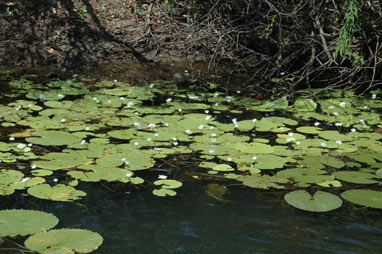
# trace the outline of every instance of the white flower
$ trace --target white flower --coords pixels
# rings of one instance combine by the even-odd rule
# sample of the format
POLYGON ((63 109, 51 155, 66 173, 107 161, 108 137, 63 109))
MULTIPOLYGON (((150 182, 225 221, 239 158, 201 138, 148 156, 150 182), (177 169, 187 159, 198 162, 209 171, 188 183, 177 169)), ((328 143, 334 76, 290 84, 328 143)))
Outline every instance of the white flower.
POLYGON ((95 97, 91 98, 95 101, 97 101, 99 99, 95 97))
POLYGON ((215 98, 218 97, 219 94, 217 93, 215 93, 213 97, 215 98))
POLYGON ((217 107, 218 105, 219 107, 219 103, 217 102, 213 105, 217 107))
POLYGON ((21 106, 19 105, 14 109, 17 111, 21 109, 21 106))
POLYGON ((192 134, 192 131, 188 129, 186 129, 185 132, 187 134, 192 134))
POLYGON ((125 158, 120 159, 124 162, 128 160, 125 158))
POLYGON ((215 128, 214 126, 209 126, 210 131, 211 130, 215 128))
POLYGON ((63 98, 65 96, 63 94, 59 94, 57 95, 59 98, 63 98))
POLYGON ((10 137, 9 139, 10 141, 14 141, 16 139, 14 137, 10 137))
POLYGON ((148 86, 151 88, 152 88, 156 85, 153 83, 152 83, 148 86))
POLYGON ((235 119, 234 117, 232 120, 233 123, 236 123, 237 121, 236 117, 235 119))
POLYGON ((133 125, 139 128, 140 127, 140 123, 138 122, 134 122, 133 125))
POLYGON ((168 127, 169 125, 169 123, 167 122, 162 123, 164 124, 164 126, 168 127))
POLYGON ((159 133, 154 133, 154 136, 157 136, 155 137, 159 136, 159 133))
POLYGON ((32 107, 33 105, 32 104, 28 104, 28 107, 32 107))
POLYGON ((153 140, 150 138, 145 139, 149 142, 153 140))
POLYGON ((201 123, 198 127, 198 129, 203 129, 204 127, 203 123, 202 125, 201 123))
POLYGON ((46 98, 44 94, 40 94, 39 97, 40 101, 43 102, 44 102, 46 98))
POLYGON ((178 142, 173 142, 173 143, 176 147, 178 144, 178 142))
POLYGON ((288 135, 288 136, 292 137, 294 134, 293 132, 289 132, 288 135))
POLYGON ((343 102, 339 103, 339 106, 344 107, 346 106, 346 102, 343 102))
POLYGON ((153 150, 158 151, 161 149, 157 147, 154 147, 153 150))
POLYGON ((368 105, 367 107, 366 105, 362 108, 367 109, 368 109, 368 105))
POLYGON ((126 164, 124 165, 128 165, 129 163, 129 161, 127 160, 123 162, 126 164))
POLYGON ((301 144, 300 141, 296 141, 295 143, 296 145, 300 145, 301 144))
POLYGON ((90 127, 88 126, 84 129, 86 130, 90 130, 90 127))
POLYGON ((314 125, 315 126, 319 126, 321 124, 319 122, 315 122, 314 125))
POLYGON ((329 109, 334 109, 334 105, 332 105, 327 108, 329 109))
POLYGON ((359 122, 363 125, 365 125, 365 121, 362 119, 360 119, 359 122))
POLYGON ((115 79, 114 82, 115 83, 119 82, 115 79))
POLYGON ((232 158, 231 157, 227 157, 227 161, 232 161, 232 158))
POLYGON ((231 102, 232 98, 231 96, 226 96, 226 98, 227 102, 231 102))
POLYGON ((323 147, 326 147, 328 145, 324 142, 322 142, 319 144, 323 147))
POLYGON ((235 128, 238 128, 239 127, 238 123, 235 122, 234 125, 235 128))
POLYGON ((180 108, 179 107, 178 112, 182 112, 182 108, 180 108))
POLYGON ((148 128, 155 128, 156 126, 156 124, 154 123, 150 123, 149 125, 148 123, 148 128))
POLYGON ((333 112, 333 115, 338 116, 340 114, 337 112, 333 112))
POLYGON ((176 137, 172 137, 172 140, 175 141, 178 139, 176 137))
POLYGON ((377 98, 377 94, 372 94, 372 99, 376 99, 377 98))
POLYGON ((217 139, 216 141, 216 138, 212 138, 211 141, 212 143, 216 143, 217 139))
POLYGON ((86 140, 84 138, 81 142, 81 145, 85 145, 86 144, 86 140))
POLYGON ((166 100, 167 104, 168 103, 172 101, 172 100, 173 99, 169 98, 167 99, 166 100))
POLYGON ((55 182, 58 182, 58 178, 53 178, 54 183, 55 182))
POLYGON ((137 145, 135 146, 139 145, 139 142, 134 142, 134 145, 137 145))
POLYGON ((352 127, 351 132, 356 132, 356 130, 357 129, 353 128, 352 127))
POLYGON ((258 158, 255 156, 253 156, 252 159, 255 160, 258 158))
POLYGON ((212 137, 216 137, 218 135, 216 133, 212 133, 211 135, 212 137))
POLYGON ((205 120, 207 120, 211 119, 211 116, 209 115, 205 117, 205 120))
POLYGON ((337 140, 336 143, 340 145, 342 144, 342 141, 341 140, 337 140))
POLYGON ((134 102, 128 102, 127 104, 127 108, 128 106, 129 108, 133 106, 134 104, 134 102))
POLYGON ((215 150, 211 149, 210 148, 209 153, 214 153, 214 151, 215 150))
POLYGON ((337 122, 336 121, 335 126, 337 126, 339 127, 343 125, 342 122, 337 122))
POLYGON ((125 97, 120 97, 120 100, 125 100, 125 97))
POLYGON ((21 143, 17 145, 17 148, 19 149, 23 149, 28 145, 21 143))
POLYGON ((66 119, 65 118, 61 119, 60 122, 63 122, 61 123, 66 122, 66 119))
POLYGON ((111 104, 109 103, 113 102, 111 100, 107 100, 107 103, 111 104))
POLYGON ((292 142, 297 140, 293 137, 290 137, 285 140, 288 142, 292 142))
POLYGON ((236 93, 239 94, 242 92, 239 90, 237 90, 236 93))
POLYGON ((134 112, 134 114, 138 115, 140 113, 138 112, 134 112))
POLYGON ((29 177, 24 177, 26 178, 22 178, 21 182, 24 183, 30 179, 29 177))
POLYGON ((203 111, 207 114, 209 113, 209 110, 207 110, 203 111))
POLYGON ((73 74, 73 78, 79 77, 78 76, 78 74, 73 74))
POLYGON ((167 176, 165 175, 159 175, 158 178, 163 180, 167 179, 167 176))
POLYGON ((32 143, 28 143, 28 147, 32 147, 32 143))
POLYGON ((31 169, 36 169, 38 167, 34 164, 31 164, 31 169))
POLYGON ((2 161, 3 160, 0 160, 0 164, 2 161))
POLYGON ((130 177, 134 175, 133 174, 132 172, 128 172, 127 174, 126 172, 126 177, 130 177))
POLYGON ((258 120, 255 118, 251 120, 253 121, 251 122, 256 122, 258 120))

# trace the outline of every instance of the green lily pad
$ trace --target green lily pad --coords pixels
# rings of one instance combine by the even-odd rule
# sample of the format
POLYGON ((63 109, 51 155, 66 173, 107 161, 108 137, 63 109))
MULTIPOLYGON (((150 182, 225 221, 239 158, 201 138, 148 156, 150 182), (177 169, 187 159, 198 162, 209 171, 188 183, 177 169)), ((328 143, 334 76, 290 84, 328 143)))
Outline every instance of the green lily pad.
POLYGON ((243 175, 237 178, 238 181, 240 181, 245 185, 252 188, 264 189, 268 189, 272 188, 277 189, 282 189, 286 188, 282 185, 279 184, 285 184, 290 182, 288 179, 276 176, 272 176, 255 174, 253 175, 243 175))
POLYGON ((304 190, 297 190, 299 191, 294 191, 287 193, 284 197, 285 201, 292 206, 299 209, 314 212, 325 212, 333 210, 339 208, 342 204, 342 200, 338 197, 330 193, 321 191, 317 191, 313 196, 304 190))
POLYGON ((42 199, 44 199, 56 201, 72 201, 77 200, 84 196, 86 196, 86 193, 82 191, 76 190, 75 188, 61 184, 54 186, 53 187, 48 184, 42 184, 34 186, 33 186, 29 188, 27 192, 32 196, 42 199))
POLYGON ((57 146, 70 145, 78 143, 78 145, 81 141, 81 139, 68 132, 58 131, 36 131, 38 132, 33 132, 32 135, 37 136, 41 136, 39 137, 31 137, 26 139, 26 141, 35 144, 49 146, 57 146))
POLYGON ((157 189, 153 190, 153 192, 152 193, 157 196, 162 197, 171 196, 175 196, 177 193, 174 191, 170 189, 160 188, 162 189, 157 189))
POLYGON ((90 164, 92 161, 92 159, 90 159, 80 155, 81 154, 77 154, 73 153, 49 153, 39 158, 43 160, 35 161, 33 162, 37 167, 50 170, 57 170, 68 169, 76 167, 80 165, 86 164, 90 164))
POLYGON ((358 184, 374 184, 379 182, 375 179, 376 177, 376 175, 369 173, 357 171, 338 171, 333 173, 333 175, 338 179, 347 182, 358 184))
POLYGON ((87 253, 91 252, 97 249, 103 242, 103 238, 97 233, 88 230, 80 229, 60 229, 56 230, 51 230, 44 232, 36 234, 28 238, 24 243, 26 247, 32 250, 42 254, 66 254, 87 253))
POLYGON ((341 194, 341 197, 346 200, 356 204, 364 206, 378 209, 382 209, 382 192, 380 191, 366 190, 347 190, 341 194))
POLYGON ((52 214, 40 211, 16 209, 10 210, 0 210, 0 237, 11 236, 9 237, 14 237, 19 235, 23 236, 40 232, 48 230, 56 226, 58 222, 58 218, 52 214))
POLYGON ((154 182, 155 185, 160 186, 165 189, 174 189, 178 188, 182 186, 182 182, 177 181, 177 180, 170 179, 166 179, 164 180, 158 180, 154 182))
POLYGON ((318 104, 311 99, 302 99, 300 98, 296 100, 293 106, 298 111, 314 111, 316 109, 317 105, 318 104))

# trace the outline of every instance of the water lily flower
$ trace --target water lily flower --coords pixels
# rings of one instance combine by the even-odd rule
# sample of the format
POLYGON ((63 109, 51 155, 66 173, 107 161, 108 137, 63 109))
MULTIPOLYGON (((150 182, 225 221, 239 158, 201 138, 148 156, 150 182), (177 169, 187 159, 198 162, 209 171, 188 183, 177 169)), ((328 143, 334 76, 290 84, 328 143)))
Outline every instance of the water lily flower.
POLYGON ((253 156, 252 159, 255 160, 258 158, 255 156, 253 156))
POLYGON ((211 130, 215 128, 214 126, 209 126, 210 131, 211 130))
POLYGON ((159 133, 154 133, 154 136, 157 136, 155 137, 159 136, 159 133))
POLYGON ((78 76, 78 74, 73 74, 73 78, 79 77, 78 76))
POLYGON ((26 167, 25 166, 17 165, 17 168, 20 170, 24 170, 26 167))
POLYGON ((40 94, 39 97, 40 101, 43 102, 47 99, 46 98, 44 94, 40 94))
POLYGON ((344 107, 346 106, 346 102, 343 102, 339 103, 339 106, 344 107))
POLYGON ((238 119, 234 118, 232 120, 233 123, 237 122, 237 120, 238 119))
POLYGON ((65 96, 63 94, 59 94, 57 95, 59 98, 63 98, 65 96))
POLYGON ((239 94, 242 92, 239 90, 237 90, 236 93, 239 94))
POLYGON ((201 123, 198 127, 198 129, 203 129, 204 127, 203 123, 202 125, 201 123))
POLYGON ((192 134, 192 131, 188 129, 186 129, 185 132, 187 134, 192 134))
POLYGON ((121 100, 125 100, 125 97, 121 96, 123 97, 118 98, 121 100))
POLYGON ((152 83, 149 85, 149 88, 153 88, 155 85, 156 84, 152 83))
POLYGON ((294 134, 293 132, 288 132, 288 136, 292 137, 294 134))
POLYGON ((356 132, 356 130, 357 129, 353 128, 352 127, 351 132, 356 132))
POLYGON ((219 103, 217 101, 214 105, 217 107, 218 105, 219 107, 219 103))
POLYGON ((138 115, 140 113, 138 112, 134 112, 134 114, 138 115))
POLYGON ((366 105, 362 108, 367 109, 368 109, 368 105, 367 107, 366 105))
POLYGON ((150 123, 149 125, 148 123, 148 128, 155 128, 156 126, 156 124, 154 123, 150 123))
POLYGON ((214 153, 214 150, 213 149, 209 149, 209 153, 214 153))
POLYGON ((160 175, 159 174, 158 179, 164 180, 167 179, 167 176, 165 175, 160 175))
POLYGON ((178 142, 173 142, 173 143, 176 147, 178 144, 178 142))
POLYGON ((133 174, 132 172, 128 172, 127 174, 126 172, 126 177, 130 177, 134 175, 133 174))
POLYGON ((34 164, 31 164, 31 169, 36 169, 38 167, 34 164))
POLYGON ((365 121, 362 119, 360 119, 359 122, 363 125, 365 125, 365 121))
POLYGON ((218 135, 216 133, 212 133, 211 135, 212 137, 216 137, 218 135))
POLYGON ((21 106, 19 105, 14 109, 17 111, 19 111, 21 108, 21 106))
POLYGON ((85 145, 86 144, 86 140, 84 138, 81 142, 81 145, 85 145))
POLYGON ((169 123, 167 122, 162 123, 164 124, 164 126, 168 127, 169 125, 169 123))
POLYGON ((17 145, 17 148, 19 149, 23 149, 28 145, 21 143, 17 145))
POLYGON ((150 138, 145 139, 149 142, 153 140, 150 138))
POLYGON ((158 151, 161 149, 157 147, 154 147, 153 150, 158 151))
POLYGON ((133 125, 139 128, 140 127, 140 123, 138 122, 134 122, 133 125))
POLYGON ((32 104, 28 104, 28 107, 32 107, 33 105, 32 104))
POLYGON ((335 116, 338 116, 340 114, 337 112, 333 112, 334 117, 335 116))
POLYGON ((203 111, 207 114, 209 113, 209 110, 207 110, 203 111))
POLYGON ((302 143, 300 141, 296 141, 295 143, 296 145, 300 145, 302 143))
POLYGON ((31 147, 32 145, 32 143, 28 143, 28 145, 26 146, 31 147))
POLYGON ((328 106, 328 109, 334 109, 334 105, 330 105, 332 106, 328 106))
POLYGON ((172 100, 173 99, 169 98, 167 99, 166 100, 167 104, 168 103, 172 101, 172 100))
POLYGON ((258 120, 255 118, 251 120, 253 121, 251 122, 256 122, 258 120))
POLYGON ((10 137, 9 139, 10 141, 14 141, 16 139, 14 137, 10 137))
POLYGON ((54 183, 55 182, 58 182, 58 178, 53 178, 54 183))
POLYGON ((211 116, 209 115, 205 117, 205 120, 207 120, 211 119, 211 116))
POLYGON ((211 141, 212 143, 216 143, 217 139, 216 141, 216 138, 212 138, 211 141))
POLYGON ((113 102, 109 99, 108 101, 107 99, 107 103, 111 104, 109 103, 113 102))
POLYGON ((336 143, 340 145, 342 144, 342 141, 341 140, 337 140, 336 143))
POLYGON ((175 141, 178 139, 176 137, 172 137, 172 140, 175 141))
POLYGON ((231 157, 227 157, 227 161, 232 161, 232 158, 231 157))
POLYGON ((21 182, 24 183, 30 179, 29 177, 24 177, 26 178, 22 178, 21 182))
POLYGON ((315 126, 319 126, 321 124, 319 122, 315 122, 314 125, 315 126))
POLYGON ((139 145, 139 142, 134 142, 134 145, 137 145, 135 146, 139 145))
POLYGON ((180 108, 179 107, 178 112, 182 112, 182 108, 180 108))
POLYGON ((95 97, 91 98, 95 101, 97 101, 99 99, 95 97))
POLYGON ((63 122, 61 123, 66 122, 66 119, 65 118, 61 119, 60 122, 63 122))
POLYGON ((227 96, 225 97, 227 101, 227 102, 231 102, 232 98, 231 96, 227 96))
POLYGON ((128 160, 125 158, 120 159, 124 162, 128 160))
POLYGON ((337 122, 336 121, 335 126, 339 127, 343 125, 342 122, 337 122))
POLYGON ((134 104, 134 102, 128 102, 127 105, 128 108, 132 107, 134 104))
POLYGON ((115 83, 119 82, 115 79, 114 82, 115 83))
POLYGON ((90 130, 90 128, 91 127, 87 126, 86 125, 85 130, 90 130))
POLYGON ((328 145, 324 142, 322 142, 319 144, 323 147, 326 147, 328 145))
POLYGON ((288 142, 292 142, 297 140, 293 137, 290 137, 285 140, 288 142))
POLYGON ((0 164, 2 161, 3 160, 0 160, 0 164))
POLYGON ((215 98, 219 96, 218 95, 220 94, 216 93, 212 96, 215 98))
POLYGON ((376 99, 377 98, 377 94, 372 94, 372 99, 376 99))

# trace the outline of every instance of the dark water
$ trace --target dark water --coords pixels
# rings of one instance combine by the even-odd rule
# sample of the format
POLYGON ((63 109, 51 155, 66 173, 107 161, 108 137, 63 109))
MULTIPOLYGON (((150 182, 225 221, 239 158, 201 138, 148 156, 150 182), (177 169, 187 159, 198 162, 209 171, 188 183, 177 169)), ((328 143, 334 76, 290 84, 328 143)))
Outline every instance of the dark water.
POLYGON ((189 183, 179 189, 179 195, 173 198, 160 198, 152 195, 150 191, 114 192, 96 185, 84 186, 83 190, 88 192, 89 196, 78 204, 72 203, 43 201, 26 197, 10 204, 2 199, 0 203, 3 209, 12 207, 44 210, 55 214, 60 220, 56 228, 70 227, 75 228, 85 228, 100 233, 104 238, 104 243, 95 253, 101 254, 150 253, 185 253, 189 254, 206 253, 236 254, 259 253, 337 253, 341 254, 360 253, 382 253, 382 219, 380 214, 367 211, 357 211, 356 214, 349 215, 349 209, 341 208, 337 211, 325 214, 307 213, 290 207, 274 195, 270 195, 265 192, 256 192, 246 188, 232 188, 226 198, 235 202, 222 203, 205 195, 205 185, 197 183, 189 183))

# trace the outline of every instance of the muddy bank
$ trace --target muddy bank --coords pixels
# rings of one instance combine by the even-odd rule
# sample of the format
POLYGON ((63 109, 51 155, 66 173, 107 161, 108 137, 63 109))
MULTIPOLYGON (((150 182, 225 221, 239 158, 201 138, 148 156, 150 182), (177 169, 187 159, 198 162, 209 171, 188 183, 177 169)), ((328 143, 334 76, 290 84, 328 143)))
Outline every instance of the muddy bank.
POLYGON ((0 4, 0 27, 0 65, 25 65, 29 66, 44 65, 56 65, 68 68, 81 68, 109 62, 118 62, 163 63, 180 62, 192 64, 207 60, 207 55, 202 52, 194 50, 190 51, 184 50, 183 45, 190 43, 180 36, 173 36, 180 31, 164 20, 162 5, 158 5, 154 2, 148 4, 134 5, 135 1, 107 0, 84 0, 80 1, 45 1, 41 4, 38 0, 28 4, 23 1, 6 1, 0 4))

